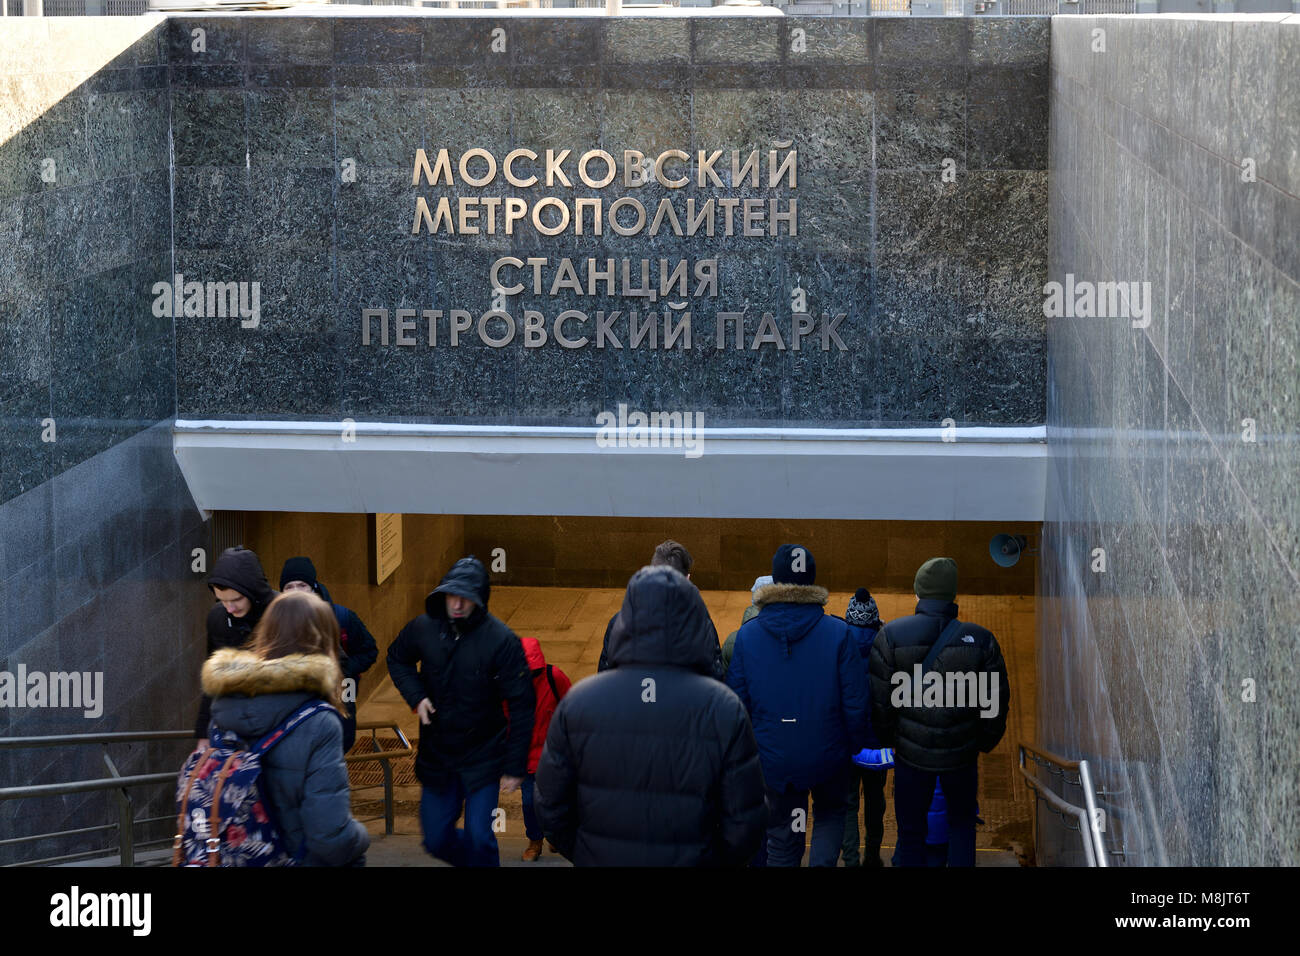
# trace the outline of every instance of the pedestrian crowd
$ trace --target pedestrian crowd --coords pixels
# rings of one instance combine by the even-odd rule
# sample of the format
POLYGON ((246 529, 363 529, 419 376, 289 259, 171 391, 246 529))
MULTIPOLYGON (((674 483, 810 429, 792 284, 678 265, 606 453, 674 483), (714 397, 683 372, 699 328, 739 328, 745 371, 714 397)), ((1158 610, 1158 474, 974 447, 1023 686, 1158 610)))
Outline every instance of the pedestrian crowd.
MULTIPOLYGON (((897 866, 974 866, 979 754, 991 752, 1005 732, 1010 687, 998 642, 989 630, 957 618, 957 563, 943 556, 926 561, 915 575, 916 613, 885 623, 867 587, 856 590, 842 619, 825 611, 829 598, 807 546, 783 544, 754 585, 739 627, 722 642, 691 576, 694 561, 684 545, 666 540, 629 582, 620 608, 606 627, 597 673, 575 683, 546 661, 538 639, 518 636, 490 611, 490 573, 473 555, 456 561, 387 649, 387 674, 420 723, 415 772, 421 786, 419 815, 424 847, 432 857, 457 866, 499 866, 496 835, 500 793, 520 790, 528 845, 522 860, 539 860, 545 845, 579 866, 800 866, 806 850, 810 866, 882 867, 886 782, 892 768, 898 838, 892 861, 897 866), (992 698, 978 700, 974 688, 992 686, 992 698)), ((206 617, 208 650, 195 733, 199 743, 178 777, 176 864, 364 866, 370 836, 351 814, 345 754, 355 741, 357 685, 378 658, 377 643, 355 612, 334 602, 307 556, 286 560, 275 592, 253 551, 232 547, 221 554, 207 582, 217 602, 206 617)))

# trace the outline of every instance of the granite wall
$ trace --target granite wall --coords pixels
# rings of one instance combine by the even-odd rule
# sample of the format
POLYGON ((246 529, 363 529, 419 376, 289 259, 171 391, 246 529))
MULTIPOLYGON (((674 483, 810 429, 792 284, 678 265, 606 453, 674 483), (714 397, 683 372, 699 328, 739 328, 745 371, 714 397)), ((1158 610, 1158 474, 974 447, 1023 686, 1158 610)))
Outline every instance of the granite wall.
MULTIPOLYGON (((250 16, 169 20, 166 27, 175 160, 175 269, 189 280, 256 281, 261 291, 259 324, 199 317, 177 319, 178 417, 586 424, 621 401, 635 408, 701 410, 712 424, 937 424, 948 416, 961 423, 1036 424, 1044 422, 1045 333, 1039 291, 1046 274, 1047 20, 1034 18, 464 18, 440 16, 344 16, 250 16), (487 148, 500 160, 511 148, 573 149, 568 172, 585 149, 723 151, 719 172, 730 181, 730 150, 766 150, 790 138, 799 152, 797 187, 696 188, 696 175, 673 199, 750 196, 800 200, 798 235, 701 237, 592 235, 544 237, 530 224, 510 235, 412 235, 416 197, 519 194, 527 199, 630 195, 652 203, 670 193, 661 187, 578 189, 483 187, 412 187, 415 150, 487 148), (457 347, 414 347, 361 345, 363 308, 467 309, 476 318, 491 307, 490 263, 505 255, 639 260, 719 258, 717 299, 693 299, 693 349, 522 347, 489 348, 473 333, 457 347), (769 311, 788 340, 795 287, 804 290, 807 313, 842 312, 846 350, 715 349, 715 311, 745 311, 747 345, 769 311)), ((646 309, 642 299, 533 295, 530 288, 506 301, 517 322, 532 307, 552 320, 567 307, 593 311, 646 309)))
MULTIPOLYGON (((190 556, 211 541, 173 464, 165 422, 176 416, 582 423, 616 403, 707 412, 711 423, 832 424, 1041 423, 1046 339, 1036 292, 1045 271, 1047 28, 1045 20, 682 19, 338 17, 9 18, 0 24, 0 562, 0 669, 104 671, 104 712, 92 721, 59 710, 0 709, 0 735, 188 726, 196 691, 208 594, 190 556), (771 194, 802 203, 798 236, 718 237, 703 250, 681 240, 584 236, 554 243, 524 229, 507 243, 411 237, 413 150, 514 147, 760 150, 789 137, 800 151, 799 184, 771 194), (720 259, 719 307, 744 311, 750 338, 763 312, 774 312, 787 338, 795 288, 806 294, 808 313, 845 312, 846 351, 714 350, 712 311, 697 307, 692 351, 518 349, 362 349, 361 307, 489 307, 488 263, 505 254, 720 259), (260 284, 260 322, 166 314, 153 284, 174 277, 260 284), (490 49, 496 29, 505 31, 505 51, 490 49), (355 182, 340 176, 345 160, 355 160, 355 182)), ((114 818, 103 795, 0 805, 0 825, 7 837, 114 818)), ((44 783, 101 773, 97 751, 0 753, 0 779, 44 783)), ((122 772, 173 766, 183 746, 114 748, 122 772)), ((73 852, 100 843, 93 835, 34 848, 41 853, 73 852)), ((165 795, 136 816, 166 812, 165 795)))
MULTIPOLYGON (((1106 834, 1117 864, 1296 864, 1300 859, 1300 734, 1295 689, 1300 678, 1300 614, 1294 597, 1300 578, 1300 435, 1300 17, 1270 16, 1055 18, 1052 23, 1050 266, 1052 280, 1150 282, 1150 317, 1056 318, 1049 320, 1048 437, 1052 454, 1042 564, 1039 720, 1041 743, 1065 755, 1089 757, 1111 821, 1106 834)), ((1077 837, 1048 826, 1038 852, 1043 862, 1077 861, 1077 837)))
MULTIPOLYGON (((191 728, 195 712, 198 673, 206 650, 204 619, 213 599, 192 567, 195 549, 208 549, 209 533, 174 462, 169 424, 163 421, 79 463, 0 506, 0 672, 101 674, 97 707, 0 707, 0 737, 191 728)), ((102 793, 0 801, 0 835, 9 838, 117 822, 114 796, 102 793)), ((100 747, 80 745, 55 749, 0 750, 0 786, 35 785, 106 776, 100 747)), ((111 744, 107 751, 122 775, 178 769, 193 741, 111 744)), ((116 845, 116 835, 92 834, 0 849, 0 864, 116 845)), ((173 796, 166 787, 132 790, 138 821, 174 813, 173 796)), ((138 827, 137 840, 166 838, 175 828, 165 823, 138 827)))
MULTIPOLYGON (((191 549, 207 546, 207 533, 172 456, 168 420, 174 415, 175 363, 171 321, 152 315, 147 284, 171 268, 166 72, 158 17, 146 18, 11 18, 0 21, 0 608, 0 671, 102 673, 101 713, 87 718, 85 708, 0 707, 0 737, 190 727, 203 645, 202 619, 212 599, 191 569, 191 549)), ((111 795, 101 794, 0 802, 0 834, 7 838, 117 821, 111 795)), ((53 783, 106 774, 99 748, 81 747, 0 752, 0 785, 53 783)), ((177 767, 187 745, 113 745, 108 752, 124 775, 177 767)), ((0 864, 115 844, 112 835, 91 835, 0 849, 0 864)), ((139 820, 170 812, 171 800, 164 789, 135 791, 139 820)), ((139 838, 166 836, 167 826, 142 827, 139 838)))
POLYGON ((33 488, 173 412, 175 371, 171 321, 153 316, 147 284, 171 269, 167 76, 157 17, 137 18, 9 18, 0 25, 0 249, 0 351, 4 355, 0 391, 0 502, 33 488), (45 419, 54 419, 55 432, 46 435, 45 419))

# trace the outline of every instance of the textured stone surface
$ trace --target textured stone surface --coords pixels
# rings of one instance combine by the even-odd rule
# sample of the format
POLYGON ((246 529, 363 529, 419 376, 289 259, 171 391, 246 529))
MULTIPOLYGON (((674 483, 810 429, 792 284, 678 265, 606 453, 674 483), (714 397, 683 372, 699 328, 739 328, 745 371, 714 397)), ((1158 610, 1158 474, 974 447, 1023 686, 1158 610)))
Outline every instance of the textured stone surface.
MULTIPOLYGON (((1300 452, 1293 425, 1300 411, 1297 356, 1300 298, 1277 217, 1285 214, 1285 161, 1279 162, 1277 67, 1236 67, 1283 55, 1291 28, 1273 19, 1061 18, 1053 23, 1049 278, 1151 282, 1150 324, 1135 329, 1131 316, 1048 318, 1047 417, 1051 460, 1040 591, 1040 734, 1045 747, 1090 761, 1108 816, 1107 844, 1126 853, 1117 864, 1295 865, 1298 827, 1293 775, 1276 771, 1296 764, 1294 594, 1300 571, 1294 486, 1300 452), (1088 44, 1094 26, 1104 27, 1112 56, 1090 56, 1088 44), (1241 178, 1246 156, 1257 159, 1257 181, 1241 178), (1094 569, 1097 548, 1105 549, 1106 573, 1094 569), (1254 681, 1255 701, 1242 700, 1245 680, 1254 681)), ((1078 839, 1053 827, 1041 834, 1039 860, 1050 863, 1077 861, 1078 839)))
MULTIPOLYGON (((241 17, 171 21, 166 33, 176 157, 173 247, 195 277, 262 281, 266 323, 259 331, 188 318, 178 321, 179 415, 339 417, 350 412, 408 419, 585 423, 625 391, 706 410, 716 422, 931 423, 930 415, 993 423, 1041 422, 1044 341, 1036 300, 1044 269, 1047 44, 1046 21, 847 20, 843 19, 556 20, 358 17, 328 22, 277 18, 273 29, 241 17), (612 348, 486 349, 473 331, 460 347, 358 348, 359 307, 471 309, 475 318, 492 306, 487 270, 496 255, 559 259, 720 259, 719 296, 692 303, 693 350, 681 355, 612 348), (656 237, 585 233, 548 238, 526 219, 513 232, 448 238, 411 235, 415 195, 547 197, 640 198, 652 218, 660 202, 723 198, 800 202, 800 234, 675 237, 666 225, 656 237), (587 149, 686 150, 688 188, 507 185, 411 188, 413 151, 490 149, 499 159, 514 147, 534 148, 540 159, 515 163, 517 175, 544 174, 546 150, 572 150, 569 166, 587 149), (816 299, 809 312, 845 313, 846 353, 795 356, 771 349, 714 350, 714 312, 742 311, 750 338, 769 311, 788 340, 796 289, 816 299), (957 374, 946 344, 968 340, 1009 358, 998 366, 1015 384, 957 374), (799 185, 768 188, 768 149, 788 140, 799 153, 799 185), (698 150, 723 150, 716 167, 724 189, 700 188, 692 175, 698 150), (738 182, 730 151, 760 153, 759 183, 738 182), (832 387, 845 374, 891 379, 871 395, 832 387), (205 28, 210 55, 196 55, 184 38, 205 28), (947 184, 938 176, 951 158, 961 179, 947 184), (332 172, 354 159, 355 182, 332 172), (920 386, 917 373, 953 380, 920 386)), ((627 296, 552 295, 509 297, 517 321, 529 307, 552 319, 567 307, 589 313, 620 311, 621 338, 628 339, 627 312, 665 309, 627 296)), ((94 161, 119 162, 124 125, 103 120, 92 137, 94 161)))
MULTIPOLYGON (((16 735, 183 728, 191 725, 197 693, 198 658, 203 648, 203 619, 212 597, 191 568, 193 548, 209 548, 209 534, 174 463, 168 426, 161 424, 119 439, 109 449, 64 469, 57 477, 0 505, 0 594, 11 599, 0 632, 0 670, 100 672, 103 676, 102 715, 91 719, 76 709, 6 710, 2 733, 16 735), (148 621, 147 629, 126 623, 148 621)), ((22 813, 6 820, 6 833, 13 836, 105 822, 102 800, 22 801, 22 813)), ((27 783, 54 782, 98 776, 102 770, 67 750, 51 765, 44 751, 13 751, 4 753, 3 779, 27 783)), ((33 852, 68 853, 103 845, 101 838, 92 836, 44 842, 40 847, 0 849, 0 860, 9 863, 33 852)), ((180 759, 186 747, 177 745, 181 753, 155 753, 146 765, 143 753, 121 755, 121 772, 154 772, 180 759)))

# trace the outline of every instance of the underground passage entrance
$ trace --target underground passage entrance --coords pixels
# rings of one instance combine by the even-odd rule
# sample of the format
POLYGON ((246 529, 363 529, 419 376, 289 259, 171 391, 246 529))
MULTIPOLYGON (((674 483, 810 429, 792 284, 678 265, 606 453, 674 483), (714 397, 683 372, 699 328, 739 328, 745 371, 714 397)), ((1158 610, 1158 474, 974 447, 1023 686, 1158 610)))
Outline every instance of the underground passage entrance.
MULTIPOLYGON (((885 623, 916 611, 912 584, 917 568, 931 556, 949 556, 957 561, 959 617, 994 632, 1005 659, 1012 692, 1006 732, 998 747, 979 759, 978 865, 1011 865, 1033 853, 1033 798, 1017 771, 1016 744, 1035 740, 1035 557, 1023 557, 1011 567, 1001 567, 990 558, 989 540, 998 533, 1036 537, 1039 526, 1029 522, 956 522, 527 516, 370 515, 274 512, 219 512, 214 515, 212 554, 239 542, 258 553, 272 587, 277 586, 286 559, 309 556, 333 600, 354 610, 377 641, 378 661, 358 680, 358 721, 363 728, 352 752, 399 746, 399 731, 414 744, 420 724, 389 679, 384 658, 399 629, 423 611, 425 597, 457 558, 473 553, 490 569, 489 610, 522 638, 537 638, 548 662, 576 683, 596 672, 606 626, 622 604, 627 578, 649 561, 656 545, 669 538, 683 543, 695 561, 692 572, 721 641, 740 626, 756 578, 771 572, 772 555, 783 542, 805 545, 815 557, 818 583, 830 591, 826 612, 843 617, 856 588, 868 588, 885 623)), ((419 845, 418 787, 409 758, 394 763, 394 834, 375 837, 370 852, 371 865, 432 863, 419 845)), ((351 765, 354 811, 359 818, 383 819, 383 775, 376 762, 351 765)), ((504 830, 497 835, 503 865, 518 864, 525 845, 519 793, 500 795, 504 830)), ((882 856, 888 864, 896 836, 891 777, 887 785, 882 856)), ((563 858, 547 853, 541 863, 561 866, 563 858)), ((371 823, 372 833, 383 834, 383 823, 371 823)))

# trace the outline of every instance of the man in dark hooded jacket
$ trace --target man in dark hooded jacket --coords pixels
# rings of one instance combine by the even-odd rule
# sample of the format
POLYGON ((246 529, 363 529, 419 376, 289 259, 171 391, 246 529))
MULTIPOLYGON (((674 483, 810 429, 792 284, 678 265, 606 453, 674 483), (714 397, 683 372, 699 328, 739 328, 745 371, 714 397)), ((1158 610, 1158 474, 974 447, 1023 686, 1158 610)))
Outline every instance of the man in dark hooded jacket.
POLYGON ((949 866, 974 866, 978 753, 992 751, 1005 733, 1010 694, 1005 663, 996 639, 987 629, 957 619, 957 567, 952 558, 928 559, 915 574, 916 614, 891 621, 876 634, 869 660, 874 728, 882 745, 895 748, 895 809, 898 826, 899 866, 924 866, 927 819, 937 780, 941 783, 947 810, 949 866), (922 676, 935 674, 944 693, 915 692, 922 676), (925 669, 926 660, 935 644, 946 634, 948 638, 925 669))
POLYGON ((492 824, 500 790, 517 790, 526 775, 535 704, 531 675, 520 640, 504 623, 487 612, 490 586, 487 570, 474 556, 458 560, 426 600, 426 611, 403 627, 387 654, 387 667, 397 689, 422 720, 415 772, 423 787, 420 812, 425 848, 431 855, 457 866, 499 866, 499 854, 492 824), (455 826, 463 811, 464 830, 455 826))
POLYGON ((717 636, 698 590, 681 573, 668 566, 644 567, 631 578, 609 644, 610 669, 575 684, 554 712, 536 776, 536 810, 546 836, 561 853, 577 865, 652 866, 743 866, 758 849, 766 819, 763 781, 753 732, 738 697, 712 675, 717 636))
POLYGON ((357 704, 360 678, 377 660, 377 644, 358 615, 351 609, 334 602, 324 584, 319 581, 314 564, 309 557, 299 556, 286 560, 280 578, 280 591, 305 590, 315 594, 331 606, 340 629, 340 645, 339 662, 345 683, 344 704, 349 715, 343 722, 343 748, 345 755, 355 743, 357 704))
MULTIPOLYGON (((656 547, 651 559, 650 566, 669 566, 682 573, 689 581, 694 563, 693 559, 684 546, 669 538, 656 547)), ((598 661, 597 672, 604 672, 613 666, 609 653, 610 640, 618 618, 617 612, 609 621, 603 638, 601 654, 598 661)), ((721 646, 716 649, 710 671, 711 675, 720 681, 725 679, 726 665, 723 661, 721 646)), ((714 644, 718 645, 716 630, 714 628, 714 644)), ((713 628, 711 619, 708 627, 713 628)))
MULTIPOLYGON (((209 611, 206 619, 207 641, 207 657, 223 647, 240 647, 247 642, 265 610, 278 593, 271 588, 256 554, 240 545, 224 550, 217 560, 207 583, 218 603, 209 611)), ((207 737, 209 730, 211 698, 204 694, 201 699, 195 726, 195 738, 207 737)))
POLYGON ((773 583, 760 588, 753 602, 760 607, 759 615, 741 627, 726 680, 746 705, 759 746, 770 809, 767 842, 767 866, 798 866, 803 855, 809 793, 813 801, 814 822, 809 862, 811 866, 835 866, 844 834, 851 755, 866 746, 869 702, 867 675, 857 648, 843 620, 824 614, 829 592, 815 584, 816 563, 806 547, 786 544, 777 551, 772 564, 773 583))

